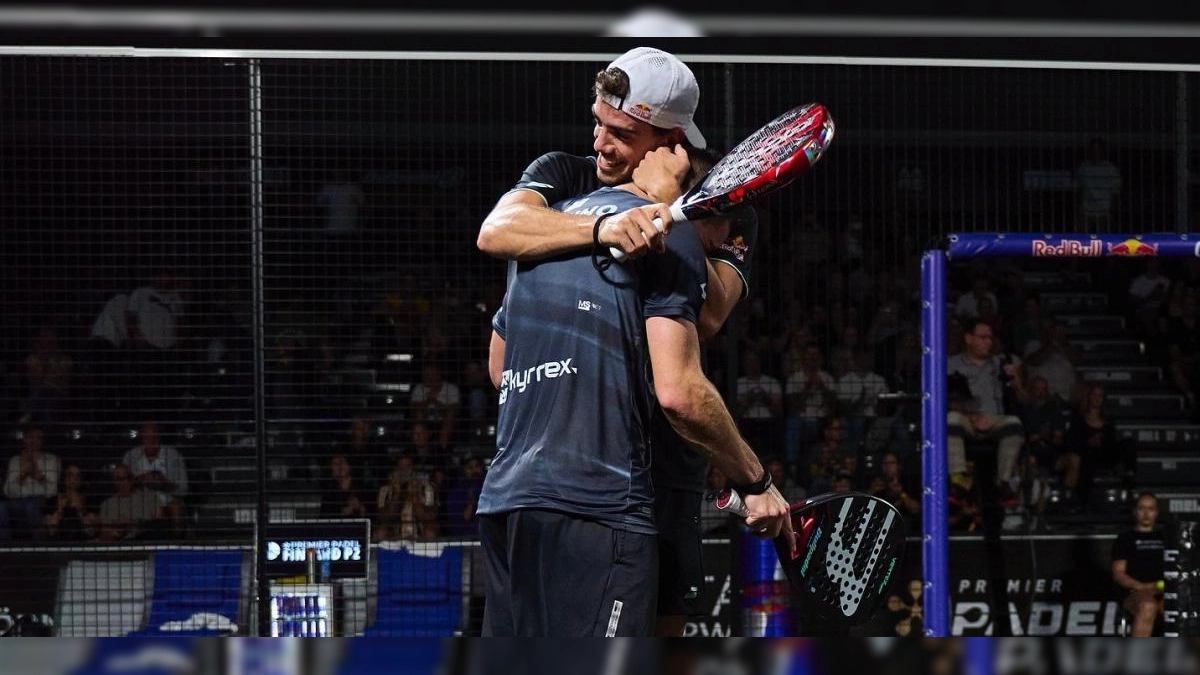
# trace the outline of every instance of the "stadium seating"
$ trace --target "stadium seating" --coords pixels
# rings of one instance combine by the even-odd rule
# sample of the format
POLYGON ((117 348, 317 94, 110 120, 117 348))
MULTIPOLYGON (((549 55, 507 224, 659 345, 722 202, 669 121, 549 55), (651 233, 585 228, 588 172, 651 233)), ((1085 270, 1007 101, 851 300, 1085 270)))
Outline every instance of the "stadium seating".
POLYGON ((153 590, 149 613, 143 629, 131 632, 131 636, 166 635, 181 637, 203 637, 232 635, 238 632, 239 611, 243 558, 242 551, 226 550, 172 550, 155 553, 153 590))
POLYGON ((395 549, 381 548, 377 555, 378 575, 378 592, 375 617, 364 630, 364 637, 442 637, 461 634, 463 628, 464 582, 463 550, 459 547, 440 546, 413 550, 403 548, 395 549))

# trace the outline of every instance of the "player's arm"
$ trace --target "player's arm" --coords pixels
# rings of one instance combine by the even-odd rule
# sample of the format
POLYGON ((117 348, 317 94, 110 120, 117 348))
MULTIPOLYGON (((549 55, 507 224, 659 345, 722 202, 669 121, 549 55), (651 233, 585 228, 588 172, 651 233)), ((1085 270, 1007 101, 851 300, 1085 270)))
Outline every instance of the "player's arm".
POLYGON ((494 257, 510 260, 535 260, 561 253, 592 246, 592 228, 595 221, 594 216, 569 214, 550 208, 541 194, 531 190, 513 190, 502 197, 483 222, 477 240, 479 250, 494 257))
POLYGON ((495 388, 499 389, 501 385, 504 359, 505 349, 505 340, 499 336, 495 330, 492 330, 489 348, 488 371, 492 383, 495 388))
POLYGON ((748 296, 748 279, 753 256, 757 243, 758 223, 756 213, 747 205, 734 214, 731 219, 721 219, 723 227, 704 221, 697 222, 696 227, 706 251, 707 258, 708 280, 706 296, 698 318, 698 328, 701 340, 709 340, 719 331, 738 302, 748 296))
MULTIPOLYGON (((717 389, 703 373, 701 368, 698 337, 694 323, 684 319, 668 317, 650 317, 646 319, 647 335, 656 396, 674 430, 693 448, 704 455, 735 484, 748 485, 764 480, 765 469, 739 432, 717 389)), ((762 495, 745 495, 744 499, 751 512, 745 523, 753 528, 758 521, 765 521, 771 537, 790 528, 788 503, 773 485, 762 495)))
POLYGON ((700 311, 698 327, 699 338, 704 342, 713 338, 721 328, 742 296, 743 283, 741 275, 730 266, 708 260, 707 264, 708 272, 708 283, 706 287, 706 297, 700 311))
MULTIPOLYGON (((523 261, 536 260, 591 248, 593 244, 593 229, 599 216, 570 214, 558 211, 545 205, 544 199, 539 193, 529 190, 514 190, 503 197, 484 220, 477 239, 477 247, 483 252, 498 258, 523 261)), ((620 248, 631 260, 649 252, 664 250, 663 237, 672 222, 667 203, 630 210, 605 218, 597 237, 601 246, 620 248), (654 224, 655 217, 663 222, 662 233, 654 224)))

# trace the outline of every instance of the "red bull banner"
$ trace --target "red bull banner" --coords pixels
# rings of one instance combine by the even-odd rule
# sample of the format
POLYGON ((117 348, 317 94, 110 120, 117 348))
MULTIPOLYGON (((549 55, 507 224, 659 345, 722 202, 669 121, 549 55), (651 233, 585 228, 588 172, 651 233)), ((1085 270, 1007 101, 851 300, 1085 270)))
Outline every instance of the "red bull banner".
POLYGON ((991 233, 987 234, 952 234, 948 240, 948 254, 951 259, 1010 256, 1017 257, 1099 258, 1104 257, 1200 257, 1200 233, 1180 234, 1102 235, 1052 235, 991 233))

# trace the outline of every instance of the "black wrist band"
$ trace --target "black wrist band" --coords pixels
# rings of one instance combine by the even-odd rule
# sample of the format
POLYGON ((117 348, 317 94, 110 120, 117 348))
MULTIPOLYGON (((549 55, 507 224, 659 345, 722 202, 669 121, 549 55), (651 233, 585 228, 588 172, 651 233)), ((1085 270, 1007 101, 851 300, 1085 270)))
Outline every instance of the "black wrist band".
POLYGON ((593 244, 591 254, 591 258, 593 266, 596 270, 602 273, 613 263, 611 256, 606 256, 602 257, 602 253, 606 251, 599 242, 599 233, 602 223, 614 213, 606 213, 599 216, 596 220, 593 226, 593 244))
POLYGON ((601 245, 598 237, 600 228, 605 219, 614 214, 610 213, 606 213, 599 216, 596 220, 593 226, 593 247, 599 248, 601 245))
POLYGON ((773 484, 771 472, 764 468, 764 473, 763 478, 753 483, 745 485, 736 485, 732 488, 741 496, 752 495, 759 495, 763 494, 771 488, 773 484))

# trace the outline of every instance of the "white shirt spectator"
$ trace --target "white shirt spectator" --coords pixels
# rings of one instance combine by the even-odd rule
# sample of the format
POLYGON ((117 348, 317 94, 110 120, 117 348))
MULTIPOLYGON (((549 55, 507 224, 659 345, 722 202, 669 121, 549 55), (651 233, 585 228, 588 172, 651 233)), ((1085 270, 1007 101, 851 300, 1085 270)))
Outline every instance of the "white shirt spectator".
POLYGON ((183 299, 177 291, 166 291, 149 286, 143 286, 134 290, 129 296, 127 312, 137 315, 138 328, 144 340, 152 346, 163 349, 174 347, 177 342, 177 324, 183 313, 183 299))
POLYGON ((135 479, 144 474, 152 472, 159 472, 169 481, 176 486, 173 495, 181 496, 187 493, 188 483, 186 465, 182 456, 173 446, 165 445, 160 446, 158 454, 150 458, 146 453, 144 447, 139 445, 127 452, 124 456, 123 463, 129 468, 132 475, 135 479))
POLYGON ((798 395, 804 397, 798 410, 793 410, 793 415, 809 418, 824 418, 832 412, 832 398, 836 393, 836 383, 833 377, 825 371, 818 371, 818 376, 829 393, 824 393, 819 389, 814 389, 806 394, 805 390, 808 384, 808 379, 803 368, 789 376, 786 382, 786 393, 789 398, 798 395))
POLYGON ((737 395, 739 399, 758 389, 764 393, 766 397, 751 397, 754 401, 740 417, 744 419, 770 419, 774 417, 769 406, 766 402, 773 398, 782 396, 782 388, 778 379, 762 373, 756 377, 742 376, 737 379, 737 395))
POLYGON ((1030 381, 1034 376, 1043 376, 1046 380, 1051 394, 1056 394, 1064 401, 1073 401, 1077 379, 1077 375, 1074 367, 1064 354, 1057 350, 1045 355, 1035 355, 1033 359, 1026 363, 1027 377, 1030 381))
POLYGON ((839 378, 836 384, 836 390, 839 402, 844 410, 867 417, 875 417, 879 395, 887 393, 888 389, 887 381, 881 376, 871 371, 859 372, 851 371, 839 378))
POLYGON ((37 469, 43 476, 43 480, 39 480, 32 476, 21 477, 21 468, 22 457, 20 453, 10 459, 4 487, 4 493, 7 498, 14 499, 29 497, 55 497, 58 492, 58 482, 60 471, 60 461, 58 457, 49 453, 42 452, 37 463, 37 469))
MULTIPOLYGON (((440 422, 442 418, 440 411, 449 408, 455 408, 461 403, 460 391, 456 384, 448 382, 442 382, 434 398, 438 405, 428 408, 428 415, 425 419, 429 422, 440 422)), ((411 398, 414 405, 422 405, 431 394, 425 384, 417 383, 412 390, 411 398)))

